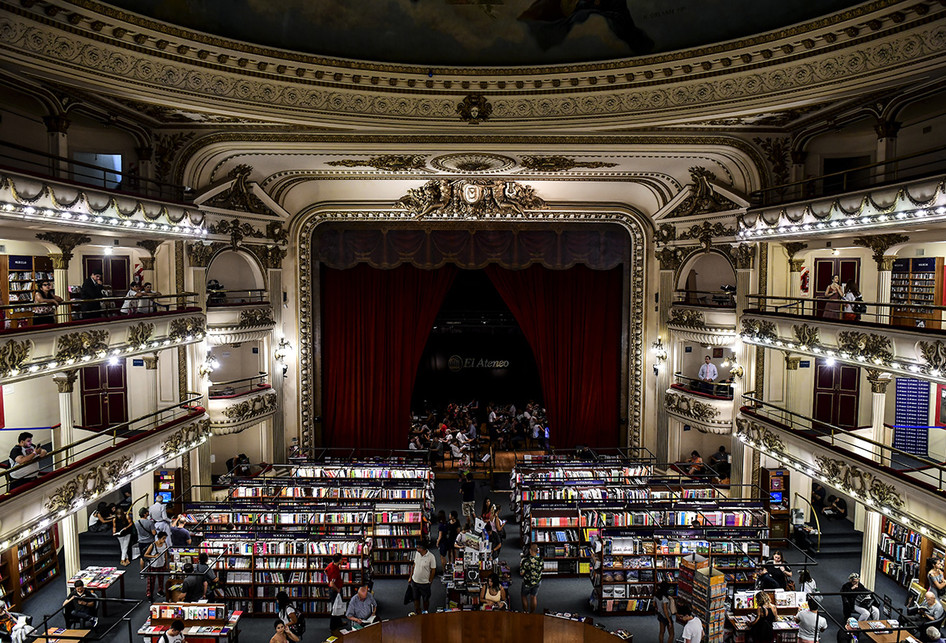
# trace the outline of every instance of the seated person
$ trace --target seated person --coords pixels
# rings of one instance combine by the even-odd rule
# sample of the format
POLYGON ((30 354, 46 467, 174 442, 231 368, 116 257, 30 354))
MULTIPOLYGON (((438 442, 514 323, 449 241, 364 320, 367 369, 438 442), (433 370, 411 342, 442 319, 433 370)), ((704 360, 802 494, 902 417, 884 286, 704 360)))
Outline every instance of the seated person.
POLYGON ((755 587, 758 590, 779 590, 784 589, 785 583, 784 575, 779 577, 770 573, 770 570, 765 567, 759 567, 755 573, 756 578, 755 587))
POLYGON ((209 555, 205 552, 201 552, 198 557, 198 562, 195 568, 195 573, 203 577, 206 588, 206 596, 211 599, 217 587, 218 579, 217 573, 209 563, 209 555))
POLYGON ((810 502, 815 511, 823 511, 825 507, 826 492, 825 487, 815 482, 812 485, 811 497, 810 502))
POLYGON ((909 618, 910 626, 918 629, 920 637, 925 639, 925 630, 931 625, 941 625, 946 614, 943 606, 936 596, 935 592, 927 591, 924 596, 921 603, 913 609, 907 610, 911 615, 909 618))
POLYGON ((482 587, 480 595, 481 605, 484 610, 507 609, 507 597, 506 590, 501 586, 498 574, 493 573, 488 576, 486 584, 482 587))
POLYGON ((729 455, 726 449, 725 445, 722 445, 717 452, 710 456, 710 466, 717 470, 719 465, 729 462, 729 455))
POLYGON ((371 619, 376 615, 377 607, 377 603, 373 594, 369 591, 369 587, 367 583, 362 583, 350 600, 346 612, 346 617, 352 624, 355 629, 357 629, 364 626, 365 622, 371 619))
POLYGON ((847 515, 847 502, 842 498, 838 498, 832 495, 828 497, 827 504, 823 511, 824 515, 833 520, 836 519, 844 519, 847 515))
POLYGON ((687 475, 693 476, 701 474, 703 471, 703 461, 698 451, 695 450, 691 452, 691 456, 687 461, 690 465, 687 472, 687 475))
POLYGON ((874 620, 879 620, 880 616, 879 606, 872 592, 860 584, 860 578, 859 573, 855 572, 849 575, 849 581, 841 586, 842 602, 845 619, 852 616, 859 621, 874 620))
POLYGON ((94 592, 85 588, 84 584, 81 580, 77 580, 63 603, 68 620, 78 620, 84 622, 90 622, 93 628, 97 626, 98 622, 97 613, 97 598, 94 592))

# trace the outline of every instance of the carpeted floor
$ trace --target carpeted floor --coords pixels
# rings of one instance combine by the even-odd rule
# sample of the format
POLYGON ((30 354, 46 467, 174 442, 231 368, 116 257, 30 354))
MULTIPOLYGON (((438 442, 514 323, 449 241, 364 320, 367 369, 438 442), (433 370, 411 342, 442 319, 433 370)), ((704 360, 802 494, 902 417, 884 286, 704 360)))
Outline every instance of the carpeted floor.
MULTIPOLYGON (((594 616, 587 605, 592 587, 588 578, 547 578, 542 584, 538 598, 539 608, 594 616)), ((504 517, 510 520, 502 555, 513 570, 513 584, 509 595, 513 605, 518 605, 519 580, 517 571, 521 545, 517 528, 512 522, 508 492, 508 475, 497 474, 492 482, 484 480, 478 482, 477 507, 488 494, 503 508, 504 517)), ((816 557, 816 564, 810 568, 820 589, 827 592, 838 591, 850 572, 859 569, 859 553, 845 554, 843 548, 839 551, 816 557)), ((407 615, 414 607, 401 604, 407 580, 378 580, 374 589, 381 618, 395 618, 407 615)), ((65 595, 65 578, 61 577, 28 599, 25 609, 38 625, 45 614, 50 614, 58 610, 65 595)), ((637 643, 647 643, 657 640, 657 625, 655 616, 595 617, 595 621, 610 629, 624 628, 634 632, 637 643)), ((460 510, 459 486, 456 480, 438 479, 435 490, 435 505, 437 510, 460 510)), ((241 638, 246 643, 267 642, 272 634, 272 621, 268 618, 246 618, 241 623, 241 638)), ((111 627, 100 640, 110 643, 128 643, 140 641, 139 636, 129 637, 128 624, 116 620, 115 609, 111 616, 102 620, 100 631, 111 627)), ((83 547, 81 555, 83 565, 115 565, 118 558, 118 548, 116 543, 112 551, 103 546, 83 547)), ((823 544, 827 550, 832 540, 850 540, 854 531, 849 521, 822 524, 825 533, 823 544)), ((895 606, 901 606, 906 592, 887 577, 879 574, 876 589, 877 594, 890 596, 895 606)), ((138 566, 133 564, 126 575, 126 596, 131 599, 143 599, 145 594, 144 584, 138 575, 138 566)), ((321 641, 328 633, 328 618, 309 617, 304 641, 321 641)), ((147 617, 147 602, 138 606, 129 617, 134 632, 147 617)), ((825 597, 824 603, 828 613, 836 619, 840 618, 841 606, 838 597, 825 597)), ((445 591, 438 579, 434 585, 432 607, 442 607, 445 603, 445 591)), ((798 552, 786 551, 786 560, 793 564, 802 562, 803 558, 798 552)), ((835 640, 836 627, 829 617, 830 628, 824 640, 835 640)), ((60 614, 51 623, 56 626, 64 625, 60 614)))

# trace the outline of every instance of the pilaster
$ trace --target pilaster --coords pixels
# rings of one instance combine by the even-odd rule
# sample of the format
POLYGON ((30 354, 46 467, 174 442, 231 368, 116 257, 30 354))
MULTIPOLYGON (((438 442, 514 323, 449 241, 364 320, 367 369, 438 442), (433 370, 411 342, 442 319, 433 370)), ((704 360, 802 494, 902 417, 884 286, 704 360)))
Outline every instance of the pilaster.
POLYGON ((52 175, 58 178, 65 179, 70 178, 69 154, 68 137, 67 132, 71 122, 64 113, 44 116, 43 121, 47 129, 48 154, 52 157, 49 161, 49 169, 52 175))

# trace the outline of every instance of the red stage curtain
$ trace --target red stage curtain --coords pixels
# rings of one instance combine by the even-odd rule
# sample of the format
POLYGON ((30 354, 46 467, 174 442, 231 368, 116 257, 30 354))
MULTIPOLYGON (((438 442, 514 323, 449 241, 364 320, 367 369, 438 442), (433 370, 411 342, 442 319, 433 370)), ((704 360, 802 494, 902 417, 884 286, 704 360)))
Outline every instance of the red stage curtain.
POLYGON ((322 269, 322 297, 323 417, 327 447, 404 449, 410 420, 410 401, 419 362, 434 321, 456 274, 456 267, 448 266, 435 270, 422 270, 406 265, 387 270, 380 270, 361 264, 346 270, 322 269))
POLYGON ((532 349, 538 366, 551 432, 551 444, 568 448, 580 445, 595 447, 613 447, 617 445, 619 417, 619 364, 623 269, 597 271, 578 266, 565 270, 551 270, 538 266, 516 271, 488 266, 485 271, 516 319, 532 349))

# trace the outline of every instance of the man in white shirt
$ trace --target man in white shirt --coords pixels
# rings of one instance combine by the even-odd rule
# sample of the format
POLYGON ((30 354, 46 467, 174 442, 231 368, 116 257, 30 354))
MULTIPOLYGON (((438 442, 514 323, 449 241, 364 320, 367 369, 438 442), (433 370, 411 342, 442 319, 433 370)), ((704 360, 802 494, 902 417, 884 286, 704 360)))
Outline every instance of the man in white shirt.
POLYGON ((426 613, 429 609, 432 583, 437 572, 437 561, 435 556, 429 551, 425 542, 421 541, 417 544, 410 584, 413 592, 415 613, 421 613, 421 603, 423 599, 423 609, 426 613))
POLYGON ((699 379, 703 382, 712 383, 718 378, 718 372, 716 366, 711 363, 711 358, 707 355, 704 360, 704 364, 699 368, 699 379))
POLYGON ((686 604, 679 607, 677 617, 685 623, 682 635, 683 643, 701 643, 703 636, 703 628, 700 619, 696 617, 692 614, 692 608, 686 604))
POLYGON ((125 296, 125 300, 121 308, 121 314, 134 314, 138 312, 138 307, 141 288, 138 283, 132 283, 128 291, 125 296))

